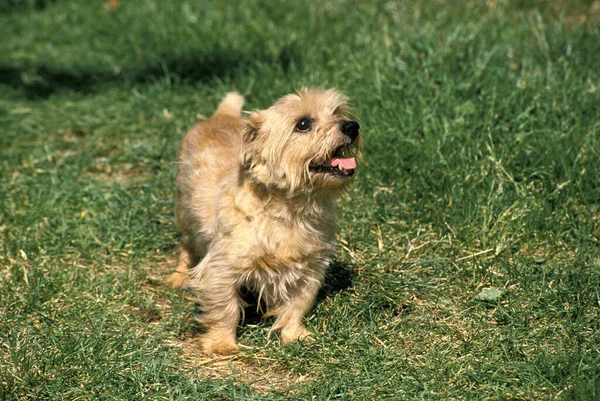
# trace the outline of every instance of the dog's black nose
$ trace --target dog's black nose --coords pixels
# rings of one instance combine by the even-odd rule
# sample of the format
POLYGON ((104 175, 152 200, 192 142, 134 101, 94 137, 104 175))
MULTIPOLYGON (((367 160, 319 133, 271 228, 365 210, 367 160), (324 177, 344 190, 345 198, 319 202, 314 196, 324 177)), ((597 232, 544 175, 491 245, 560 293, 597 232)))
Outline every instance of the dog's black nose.
POLYGON ((358 136, 359 132, 360 125, 355 121, 344 121, 341 125, 341 129, 342 133, 348 136, 352 139, 354 139, 358 136))

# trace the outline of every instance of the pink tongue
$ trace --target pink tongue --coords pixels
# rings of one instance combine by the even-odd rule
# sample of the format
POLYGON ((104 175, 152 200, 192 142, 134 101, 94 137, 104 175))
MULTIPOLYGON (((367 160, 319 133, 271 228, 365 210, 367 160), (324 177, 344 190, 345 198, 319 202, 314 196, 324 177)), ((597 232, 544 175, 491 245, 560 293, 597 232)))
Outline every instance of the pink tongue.
POLYGON ((345 170, 351 170, 356 168, 356 162, 355 158, 345 158, 333 157, 330 162, 331 167, 337 167, 339 164, 345 170))

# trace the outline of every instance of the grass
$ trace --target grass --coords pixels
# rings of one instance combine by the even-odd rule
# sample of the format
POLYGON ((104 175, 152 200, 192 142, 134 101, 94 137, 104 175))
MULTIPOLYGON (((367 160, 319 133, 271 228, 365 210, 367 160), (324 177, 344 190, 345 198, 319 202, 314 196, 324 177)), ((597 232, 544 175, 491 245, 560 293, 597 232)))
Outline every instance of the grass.
POLYGON ((0 367, 0 400, 129 400, 134 399, 297 400, 450 400, 600 400, 600 79, 600 4, 596 1, 486 1, 318 2, 250 1, 237 4, 212 1, 123 1, 114 9, 100 2, 0 0, 0 367), (340 200, 338 253, 319 301, 306 320, 318 334, 316 343, 281 347, 277 339, 265 340, 270 323, 252 319, 240 328, 240 342, 249 348, 234 358, 207 359, 198 354, 192 293, 170 291, 161 280, 173 266, 178 235, 173 220, 175 160, 179 139, 195 120, 211 113, 224 93, 235 89, 246 95, 248 109, 261 108, 302 85, 338 87, 350 96, 361 118, 365 143, 364 156, 354 188, 340 200))

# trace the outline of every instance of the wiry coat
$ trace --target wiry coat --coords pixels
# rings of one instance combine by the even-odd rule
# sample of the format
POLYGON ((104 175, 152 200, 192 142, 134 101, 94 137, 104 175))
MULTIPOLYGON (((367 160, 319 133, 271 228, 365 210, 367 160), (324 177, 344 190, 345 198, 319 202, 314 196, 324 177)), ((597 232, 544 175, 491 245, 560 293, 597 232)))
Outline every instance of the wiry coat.
MULTIPOLYGON (((247 121, 240 117, 243 98, 235 93, 228 94, 212 117, 194 127, 183 140, 178 162, 176 216, 182 235, 182 249, 177 272, 167 279, 176 287, 188 283, 188 265, 191 286, 197 289, 204 313, 199 317, 208 330, 203 339, 203 348, 206 353, 228 353, 236 349, 235 331, 243 304, 239 296, 239 288, 247 287, 256 292, 267 306, 267 314, 277 317, 273 329, 281 330, 282 342, 310 336, 301 321, 313 303, 331 256, 335 224, 333 194, 345 185, 348 180, 310 172, 311 163, 328 161, 334 150, 348 141, 339 131, 339 125, 347 109, 345 98, 335 91, 303 90, 297 95, 289 95, 267 110, 253 113, 247 121), (296 120, 309 114, 316 127, 311 134, 298 134, 293 128, 296 120)), ((351 148, 357 150, 358 142, 351 148)))

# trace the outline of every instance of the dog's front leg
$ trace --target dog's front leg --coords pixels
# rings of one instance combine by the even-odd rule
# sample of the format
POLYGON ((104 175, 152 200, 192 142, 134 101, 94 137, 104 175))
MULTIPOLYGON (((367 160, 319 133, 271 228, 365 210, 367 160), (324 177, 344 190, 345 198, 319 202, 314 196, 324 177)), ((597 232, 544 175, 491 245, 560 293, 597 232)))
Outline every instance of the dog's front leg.
POLYGON ((303 318, 309 311, 313 305, 320 287, 322 275, 318 274, 319 277, 312 277, 308 278, 297 286, 293 291, 288 300, 284 301, 276 308, 268 314, 276 316, 276 321, 270 331, 281 330, 281 343, 286 344, 296 340, 307 341, 313 341, 312 334, 303 324, 303 318))
POLYGON ((240 318, 241 302, 238 289, 238 284, 231 272, 227 262, 218 256, 209 252, 205 257, 192 271, 192 277, 190 285, 197 290, 201 301, 202 314, 196 318, 205 327, 206 331, 201 337, 201 346, 204 353, 208 355, 216 354, 227 355, 239 349, 236 343, 236 329, 240 318))

